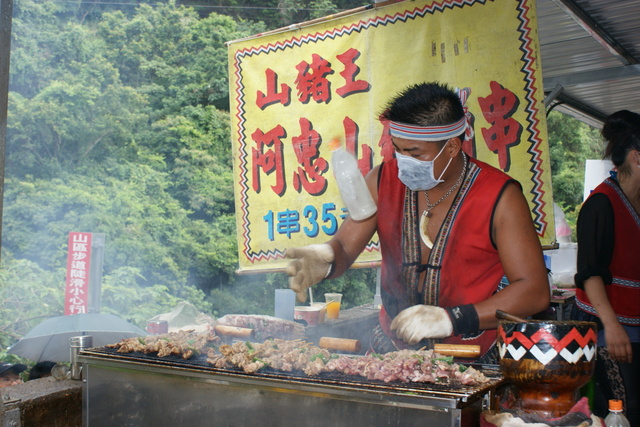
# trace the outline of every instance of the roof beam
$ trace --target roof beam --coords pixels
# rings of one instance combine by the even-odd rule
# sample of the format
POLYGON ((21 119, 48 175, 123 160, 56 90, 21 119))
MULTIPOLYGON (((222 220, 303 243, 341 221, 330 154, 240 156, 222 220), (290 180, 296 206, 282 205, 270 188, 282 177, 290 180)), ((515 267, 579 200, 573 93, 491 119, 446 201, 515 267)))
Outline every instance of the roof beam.
POLYGON ((619 80, 627 78, 635 78, 640 77, 640 64, 623 66, 585 72, 561 75, 543 79, 543 84, 546 90, 550 90, 558 86, 564 87, 575 86, 619 80))
POLYGON ((635 64, 639 63, 638 59, 628 52, 611 36, 587 13, 573 0, 551 0, 588 33, 593 38, 608 51, 618 59, 623 65, 635 64))
POLYGON ((554 88, 545 98, 544 100, 544 104, 546 108, 564 91, 564 88, 560 85, 558 85, 554 87, 554 88))
POLYGON ((592 107, 577 100, 561 92, 556 98, 556 102, 551 107, 547 109, 547 115, 551 110, 555 109, 590 125, 601 129, 603 123, 607 116, 607 115, 597 110, 592 107))

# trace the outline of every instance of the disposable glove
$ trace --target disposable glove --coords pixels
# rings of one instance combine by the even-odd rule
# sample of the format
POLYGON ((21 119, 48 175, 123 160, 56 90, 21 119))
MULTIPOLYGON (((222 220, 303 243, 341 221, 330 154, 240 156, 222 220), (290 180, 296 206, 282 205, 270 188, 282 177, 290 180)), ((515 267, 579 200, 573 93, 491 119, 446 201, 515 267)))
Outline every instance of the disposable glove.
POLYGON ((286 249, 285 257, 293 259, 286 268, 286 274, 290 276, 289 281, 289 287, 296 292, 298 302, 305 302, 307 298, 307 289, 313 285, 320 282, 329 275, 334 257, 334 252, 332 248, 328 243, 310 245, 303 247, 286 249))

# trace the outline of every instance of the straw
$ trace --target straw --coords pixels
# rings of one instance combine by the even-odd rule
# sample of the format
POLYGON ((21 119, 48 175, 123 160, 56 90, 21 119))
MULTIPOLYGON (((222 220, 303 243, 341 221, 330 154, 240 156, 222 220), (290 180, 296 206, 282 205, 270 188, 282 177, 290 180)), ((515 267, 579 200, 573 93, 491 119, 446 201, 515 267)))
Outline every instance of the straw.
POLYGON ((310 305, 313 305, 314 299, 313 301, 313 296, 312 291, 310 286, 308 289, 310 300, 310 305))

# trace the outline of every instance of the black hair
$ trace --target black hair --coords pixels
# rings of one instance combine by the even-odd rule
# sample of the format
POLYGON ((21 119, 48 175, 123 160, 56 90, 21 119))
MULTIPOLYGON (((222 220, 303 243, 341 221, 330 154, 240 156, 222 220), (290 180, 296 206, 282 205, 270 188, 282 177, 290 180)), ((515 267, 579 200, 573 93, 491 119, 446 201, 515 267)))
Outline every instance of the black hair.
POLYGON ((409 86, 388 103, 386 110, 382 113, 382 117, 391 121, 424 126, 448 125, 461 119, 464 115, 463 106, 457 94, 445 84, 433 83, 422 83, 409 86))
POLYGON ((29 372, 29 380, 31 380, 45 377, 50 375, 52 369, 56 364, 55 362, 47 361, 43 361, 37 363, 33 366, 29 372))
POLYGON ((640 151, 640 115, 636 113, 626 110, 620 110, 608 116, 604 123, 602 130, 602 136, 607 142, 604 155, 605 159, 609 158, 618 169, 618 172, 623 174, 628 173, 628 167, 624 163, 628 153, 631 149, 640 151))
POLYGON ((10 373, 17 375, 26 370, 27 370, 27 366, 23 364, 13 364, 6 362, 0 364, 0 376, 3 376, 10 373))

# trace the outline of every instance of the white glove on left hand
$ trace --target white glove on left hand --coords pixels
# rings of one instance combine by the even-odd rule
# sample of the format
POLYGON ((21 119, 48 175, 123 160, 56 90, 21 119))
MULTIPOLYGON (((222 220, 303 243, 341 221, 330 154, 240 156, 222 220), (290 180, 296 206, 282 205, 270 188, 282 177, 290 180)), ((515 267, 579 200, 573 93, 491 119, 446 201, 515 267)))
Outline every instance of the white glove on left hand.
POLYGON ((400 312, 394 319, 391 324, 391 330, 394 330, 398 338, 412 345, 417 343, 423 339, 430 338, 444 338, 453 335, 453 324, 446 310, 440 307, 424 305, 421 304, 410 307, 400 312))

